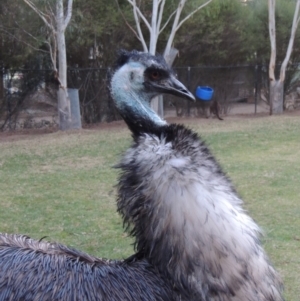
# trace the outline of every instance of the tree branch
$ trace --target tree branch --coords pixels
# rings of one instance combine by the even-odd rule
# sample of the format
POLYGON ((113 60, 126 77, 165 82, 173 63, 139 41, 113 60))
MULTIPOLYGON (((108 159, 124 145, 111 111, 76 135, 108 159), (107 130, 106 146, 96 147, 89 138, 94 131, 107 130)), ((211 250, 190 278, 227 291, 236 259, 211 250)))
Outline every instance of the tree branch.
POLYGON ((175 10, 171 13, 169 17, 163 26, 160 30, 159 33, 161 33, 165 28, 167 26, 171 19, 177 11, 177 9, 175 10))
POLYGON ((50 30, 54 30, 55 32, 55 30, 52 25, 53 24, 51 24, 47 21, 46 17, 50 17, 49 16, 40 11, 31 1, 27 0, 22 0, 35 11, 43 21, 46 25, 46 26, 50 28, 50 30))
POLYGON ((159 35, 161 31, 160 30, 161 23, 162 19, 163 12, 164 10, 165 0, 160 0, 159 2, 158 0, 159 10, 159 15, 157 21, 157 25, 156 25, 158 29, 158 35, 159 35))
POLYGON ((72 15, 72 10, 73 0, 68 0, 67 13, 67 14, 64 21, 64 26, 65 30, 68 25, 71 19, 72 15))
POLYGON ((295 36, 299 20, 298 15, 299 17, 300 0, 297 0, 297 1, 294 14, 292 26, 290 38, 286 54, 285 58, 281 66, 280 75, 280 81, 283 82, 284 82, 285 78, 286 68, 289 61, 290 57, 292 53, 295 36))
POLYGON ((177 31, 182 25, 186 20, 187 20, 194 14, 198 11, 203 8, 211 2, 212 2, 212 0, 208 0, 208 1, 201 5, 196 9, 189 14, 182 20, 179 22, 182 11, 187 0, 180 0, 178 4, 177 8, 175 12, 176 13, 175 16, 170 34, 167 42, 166 47, 164 51, 164 55, 165 59, 166 57, 169 53, 174 39, 177 31))
POLYGON ((269 30, 271 49, 271 54, 269 66, 269 79, 272 81, 276 80, 275 79, 275 72, 276 52, 276 38, 275 19, 275 0, 268 0, 268 5, 269 25, 269 30))
POLYGON ((116 3, 118 7, 118 9, 124 21, 130 30, 133 32, 137 39, 141 41, 141 40, 138 34, 134 29, 128 22, 125 17, 121 9, 120 8, 118 0, 115 0, 116 3))
MULTIPOLYGON (((146 43, 140 26, 139 17, 137 12, 138 8, 137 7, 136 0, 127 0, 133 7, 133 11, 135 20, 138 33, 139 39, 141 41, 143 48, 145 52, 148 52, 148 48, 146 43)), ((148 24, 149 31, 151 32, 151 29, 149 24, 146 19, 146 25, 148 24)))
POLYGON ((151 54, 155 54, 158 37, 158 33, 159 29, 157 27, 158 16, 159 6, 159 1, 157 0, 152 0, 152 8, 151 25, 150 38, 149 51, 151 54))
POLYGON ((54 12, 52 7, 49 2, 48 4, 47 2, 46 10, 48 15, 50 15, 52 16, 48 19, 51 21, 51 25, 54 19, 55 21, 55 12, 54 12))
POLYGON ((47 46, 48 44, 50 56, 54 71, 57 73, 57 63, 56 58, 57 48, 56 41, 55 37, 52 36, 52 40, 54 45, 54 50, 51 43, 51 37, 49 37, 48 41, 46 41, 47 46))
POLYGON ((211 2, 212 2, 212 0, 208 0, 208 1, 200 6, 189 14, 182 20, 180 22, 177 26, 176 29, 176 31, 181 27, 183 23, 187 20, 198 11, 206 6, 211 2))
POLYGON ((170 51, 175 35, 176 34, 179 21, 181 13, 186 2, 186 0, 180 0, 178 4, 175 17, 173 23, 171 31, 167 42, 166 47, 164 51, 164 55, 165 59, 166 59, 170 51))
POLYGON ((140 10, 136 2, 136 0, 127 0, 133 7, 134 13, 137 13, 139 16, 143 21, 147 27, 150 32, 151 32, 151 27, 149 23, 143 14, 140 10))

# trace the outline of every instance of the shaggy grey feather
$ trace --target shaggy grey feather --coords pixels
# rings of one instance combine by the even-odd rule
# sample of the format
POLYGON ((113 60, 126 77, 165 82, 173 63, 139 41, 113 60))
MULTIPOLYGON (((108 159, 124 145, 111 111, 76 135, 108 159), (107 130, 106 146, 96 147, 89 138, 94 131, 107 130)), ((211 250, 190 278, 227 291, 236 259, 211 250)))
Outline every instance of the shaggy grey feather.
POLYGON ((176 300, 175 292, 170 284, 161 275, 156 268, 152 266, 144 259, 139 260, 133 257, 126 261, 116 261, 100 259, 56 243, 40 242, 21 235, 14 235, 0 234, 0 300, 23 301, 80 301, 125 300, 129 301, 136 300, 176 300))

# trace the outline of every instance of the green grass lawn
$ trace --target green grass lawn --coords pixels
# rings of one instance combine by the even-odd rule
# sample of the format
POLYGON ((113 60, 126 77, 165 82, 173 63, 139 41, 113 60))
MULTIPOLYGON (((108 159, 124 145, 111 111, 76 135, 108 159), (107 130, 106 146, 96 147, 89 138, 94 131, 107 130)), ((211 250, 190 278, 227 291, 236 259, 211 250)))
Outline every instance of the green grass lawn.
MULTIPOLYGON (((131 143, 130 135, 125 126, 118 123, 116 126, 86 130, 78 132, 37 135, 25 135, 0 138, 0 232, 19 233, 26 234, 37 239, 47 236, 47 240, 57 241, 101 257, 112 258, 123 258, 133 253, 132 240, 123 232, 121 219, 116 212, 115 199, 116 192, 114 186, 117 180, 117 171, 113 168, 122 153, 131 143)), ((275 116, 252 118, 228 118, 224 121, 197 119, 181 120, 200 134, 210 147, 232 181, 245 203, 245 207, 265 232, 264 245, 272 261, 281 274, 284 280, 287 301, 300 301, 300 116, 275 116)))

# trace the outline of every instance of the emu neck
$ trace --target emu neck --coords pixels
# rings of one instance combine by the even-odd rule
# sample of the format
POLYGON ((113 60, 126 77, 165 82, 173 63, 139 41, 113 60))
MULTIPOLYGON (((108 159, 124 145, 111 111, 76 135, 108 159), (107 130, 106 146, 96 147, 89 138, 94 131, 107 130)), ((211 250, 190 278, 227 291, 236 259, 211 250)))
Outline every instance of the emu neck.
POLYGON ((146 92, 143 83, 143 74, 131 70, 132 66, 125 65, 116 71, 112 78, 111 91, 116 107, 131 131, 135 134, 157 132, 158 129, 166 125, 166 122, 157 115, 150 107, 150 102, 153 97, 156 96, 154 93, 146 92))

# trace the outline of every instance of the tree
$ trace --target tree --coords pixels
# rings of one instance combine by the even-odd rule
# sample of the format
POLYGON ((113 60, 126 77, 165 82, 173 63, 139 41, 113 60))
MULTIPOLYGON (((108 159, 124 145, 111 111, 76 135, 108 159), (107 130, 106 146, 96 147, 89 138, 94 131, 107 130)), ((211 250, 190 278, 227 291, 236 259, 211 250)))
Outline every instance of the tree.
MULTIPOLYGON (((255 55, 257 43, 257 34, 253 32, 252 26, 256 28, 256 21, 253 17, 255 12, 250 5, 241 5, 240 0, 215 0, 208 6, 195 18, 191 18, 186 22, 185 26, 180 29, 177 34, 176 43, 180 50, 180 58, 176 62, 182 65, 193 66, 197 65, 216 66, 225 66, 242 64, 255 62, 255 55)), ((268 45, 264 38, 264 45, 268 45)), ((262 39, 259 39, 259 47, 262 39)))
MULTIPOLYGON (((142 3, 145 7, 147 3, 142 2, 138 5, 136 0, 127 0, 132 7, 135 21, 136 31, 131 28, 141 43, 144 51, 152 54, 156 54, 158 40, 159 36, 166 28, 170 29, 166 44, 164 48, 163 55, 167 63, 171 66, 178 51, 172 48, 175 36, 177 32, 183 24, 197 12, 208 4, 213 0, 199 1, 194 1, 193 3, 195 7, 183 17, 182 18, 182 13, 187 2, 187 0, 179 0, 173 11, 169 14, 167 18, 164 14, 166 6, 166 0, 152 0, 152 6, 151 13, 147 10, 142 11, 142 3), (147 45, 141 22, 148 29, 149 37, 149 45, 147 45), (172 27, 168 26, 173 19, 172 27)), ((155 98, 152 102, 152 108, 162 116, 163 114, 162 99, 155 98)))
POLYGON ((28 11, 28 8, 26 4, 22 2, 18 3, 16 1, 2 0, 0 3, 0 41, 1 45, 0 50, 0 64, 1 68, 8 69, 12 68, 17 69, 24 67, 26 63, 31 60, 33 53, 36 55, 36 51, 39 50, 41 56, 47 52, 40 48, 43 44, 41 37, 44 33, 42 28, 43 24, 36 14, 32 11, 28 11))
POLYGON ((48 39, 45 41, 49 47, 50 55, 55 76, 59 84, 58 95, 59 128, 62 130, 66 130, 72 128, 71 104, 67 88, 67 61, 66 54, 65 31, 71 19, 73 0, 68 0, 66 14, 65 13, 63 0, 55 0, 54 5, 46 3, 44 11, 39 8, 30 0, 23 0, 40 17, 48 29, 48 39), (58 70, 57 67, 57 54, 58 56, 58 70))
MULTIPOLYGON (((68 28, 66 35, 68 45, 67 54, 68 62, 70 66, 90 67, 110 67, 115 60, 116 52, 111 50, 121 47, 128 48, 132 48, 136 40, 133 33, 125 26, 118 10, 115 2, 110 2, 106 0, 75 0, 73 7, 72 21, 68 28)), ((126 19, 132 17, 131 8, 125 0, 120 5, 123 14, 126 15, 126 19)))
POLYGON ((276 42, 276 35, 275 12, 275 4, 276 0, 268 0, 269 20, 269 32, 271 48, 271 53, 269 67, 269 72, 270 90, 269 94, 270 100, 270 114, 282 114, 283 110, 284 83, 286 74, 286 69, 290 59, 292 53, 296 32, 300 18, 299 13, 300 4, 300 0, 297 0, 292 24, 290 37, 285 57, 281 65, 279 77, 277 80, 275 76, 276 58, 276 49, 277 51, 276 42))

